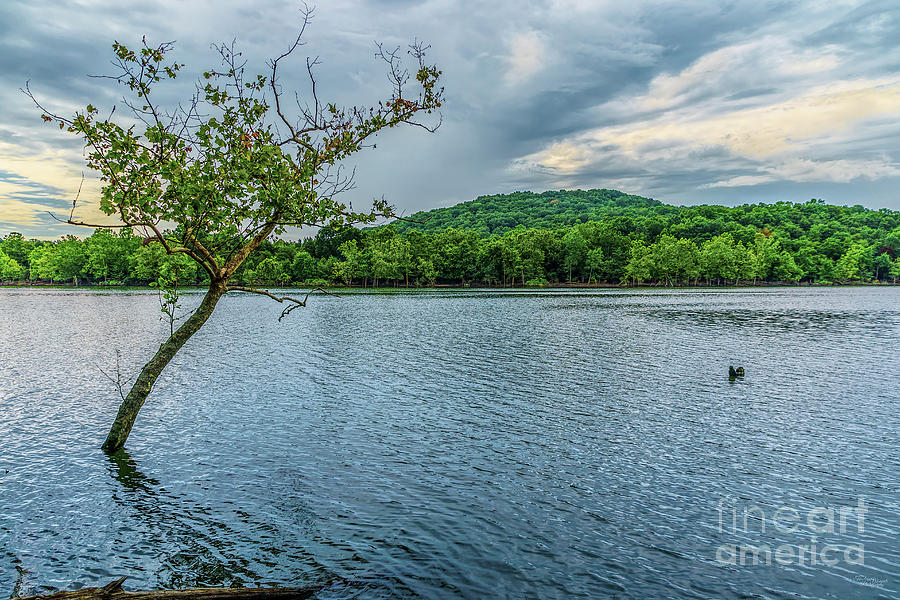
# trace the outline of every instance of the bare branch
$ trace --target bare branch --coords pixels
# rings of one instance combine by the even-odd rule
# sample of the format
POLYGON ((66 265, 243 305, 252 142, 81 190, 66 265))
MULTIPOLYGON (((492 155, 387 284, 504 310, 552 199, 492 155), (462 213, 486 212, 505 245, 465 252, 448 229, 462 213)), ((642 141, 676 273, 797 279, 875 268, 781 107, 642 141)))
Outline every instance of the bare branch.
POLYGON ((27 80, 24 88, 19 88, 19 91, 26 95, 35 105, 38 108, 48 117, 61 123, 71 126, 74 121, 59 116, 45 108, 36 98, 30 89, 30 80, 27 80))
MULTIPOLYGON (((115 224, 93 224, 80 221, 76 221, 72 218, 66 219, 62 219, 58 217, 53 213, 48 211, 48 214, 55 220, 62 223, 78 226, 97 228, 121 229, 133 227, 133 224, 123 224, 119 225, 115 224)), ((145 225, 141 223, 136 225, 145 225)))
MULTIPOLYGON (((299 144, 314 153, 316 149, 300 137, 305 131, 298 130, 285 115, 281 107, 280 94, 277 83, 277 70, 279 62, 293 53, 299 46, 303 45, 302 37, 312 18, 313 12, 312 8, 304 4, 301 27, 297 37, 286 51, 276 58, 270 61, 271 71, 269 82, 274 97, 276 113, 291 134, 289 139, 282 141, 279 146, 291 142, 299 144)), ((314 114, 318 115, 318 101, 316 97, 315 80, 312 73, 312 66, 317 63, 317 59, 312 61, 307 57, 307 68, 312 84, 312 93, 316 101, 316 108, 314 114)))
POLYGON ((307 292, 303 300, 288 296, 277 296, 266 290, 243 286, 228 286, 226 291, 240 291, 249 293, 253 293, 266 296, 280 303, 292 303, 284 309, 279 317, 279 322, 293 310, 299 307, 305 307, 309 296, 314 292, 319 291, 327 295, 338 297, 338 295, 330 292, 320 287, 315 288, 307 292))
POLYGON ((74 213, 78 200, 80 196, 85 178, 84 172, 82 171, 81 181, 80 181, 78 190, 76 194, 75 199, 73 200, 69 218, 70 221, 74 219, 74 213))
POLYGON ((443 115, 439 114, 438 122, 433 126, 429 126, 425 124, 420 122, 407 119, 402 120, 403 123, 421 128, 430 133, 435 133, 439 129, 442 124, 443 119, 443 115))
POLYGON ((123 402, 124 402, 126 395, 124 391, 125 386, 129 385, 130 381, 130 378, 123 378, 120 365, 121 357, 121 353, 119 349, 115 349, 116 356, 115 377, 113 377, 105 371, 99 365, 96 365, 99 371, 110 381, 114 384, 123 402))

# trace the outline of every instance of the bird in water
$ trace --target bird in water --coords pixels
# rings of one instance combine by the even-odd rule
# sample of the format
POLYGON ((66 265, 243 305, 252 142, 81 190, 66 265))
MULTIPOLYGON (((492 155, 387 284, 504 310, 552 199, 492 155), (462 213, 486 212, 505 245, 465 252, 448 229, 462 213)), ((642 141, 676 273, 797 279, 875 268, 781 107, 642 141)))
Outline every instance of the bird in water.
POLYGON ((736 368, 733 366, 729 366, 729 379, 733 379, 737 377, 743 377, 745 374, 744 368, 740 366, 736 368))

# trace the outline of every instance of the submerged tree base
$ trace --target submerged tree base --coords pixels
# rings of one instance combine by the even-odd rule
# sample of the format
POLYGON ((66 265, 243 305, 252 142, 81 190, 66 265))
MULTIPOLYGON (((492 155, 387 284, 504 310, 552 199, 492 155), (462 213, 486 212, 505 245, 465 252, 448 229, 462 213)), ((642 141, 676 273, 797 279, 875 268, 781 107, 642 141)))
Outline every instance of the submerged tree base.
POLYGON ((323 586, 316 586, 297 588, 199 588, 179 590, 164 590, 127 592, 122 589, 124 577, 101 588, 86 588, 74 591, 64 591, 46 595, 38 595, 18 598, 18 600, 219 600, 279 600, 312 598, 323 586))

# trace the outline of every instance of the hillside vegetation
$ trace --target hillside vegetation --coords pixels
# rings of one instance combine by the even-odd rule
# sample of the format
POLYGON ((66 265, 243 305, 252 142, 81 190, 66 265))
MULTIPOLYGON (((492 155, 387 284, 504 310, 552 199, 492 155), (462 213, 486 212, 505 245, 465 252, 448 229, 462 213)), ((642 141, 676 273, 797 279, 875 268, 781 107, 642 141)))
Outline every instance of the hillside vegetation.
POLYGON ((406 220, 395 221, 392 225, 400 232, 410 229, 426 232, 433 232, 451 228, 474 230, 483 235, 504 233, 517 227, 544 228, 558 228, 591 221, 598 221, 610 216, 635 214, 645 209, 652 209, 662 214, 679 209, 655 200, 628 194, 615 190, 596 189, 592 190, 550 191, 538 194, 530 192, 517 192, 509 194, 485 196, 449 207, 415 213, 406 220))
MULTIPOLYGON (((436 284, 535 285, 571 282, 618 284, 727 284, 753 282, 804 282, 823 283, 896 282, 900 275, 900 211, 829 205, 817 200, 729 207, 716 205, 674 206, 612 190, 577 190, 485 196, 451 207, 424 212, 384 226, 365 229, 322 229, 315 237, 295 242, 269 241, 254 252, 236 276, 242 283, 254 285, 320 284, 375 285, 432 285, 436 284)), ((204 274, 182 255, 172 258, 156 243, 149 244, 129 231, 99 230, 83 241, 70 236, 54 242, 31 241, 12 233, 0 242, 0 277, 5 281, 148 284, 163 276, 184 283, 200 283, 204 274)))

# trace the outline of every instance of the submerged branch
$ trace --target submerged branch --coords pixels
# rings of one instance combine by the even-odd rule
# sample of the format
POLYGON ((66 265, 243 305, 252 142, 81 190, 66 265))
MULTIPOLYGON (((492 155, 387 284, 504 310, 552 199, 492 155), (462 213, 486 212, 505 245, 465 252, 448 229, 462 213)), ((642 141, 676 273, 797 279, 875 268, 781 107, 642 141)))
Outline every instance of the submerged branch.
POLYGON ((162 590, 129 592, 122 589, 122 583, 127 578, 123 577, 100 588, 85 588, 73 591, 63 591, 51 594, 22 597, 16 600, 216 600, 220 599, 233 600, 280 600, 313 598, 324 586, 256 588, 197 588, 178 590, 162 590))

